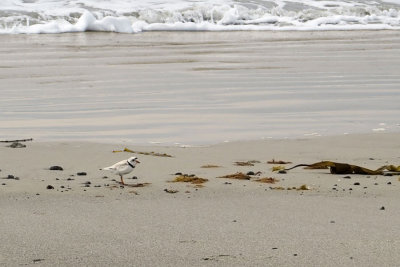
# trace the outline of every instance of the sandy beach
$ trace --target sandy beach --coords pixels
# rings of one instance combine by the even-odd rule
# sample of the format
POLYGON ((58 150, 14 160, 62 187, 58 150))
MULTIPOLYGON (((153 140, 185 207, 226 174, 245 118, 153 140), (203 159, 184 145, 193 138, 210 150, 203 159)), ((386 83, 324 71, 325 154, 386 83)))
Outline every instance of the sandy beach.
POLYGON ((25 142, 27 148, 11 148, 2 142, 0 150, 0 213, 1 219, 0 266, 7 266, 259 266, 397 266, 400 260, 399 203, 399 176, 367 175, 332 175, 328 169, 313 170, 297 168, 283 174, 271 171, 274 164, 266 164, 273 159, 293 162, 285 166, 329 160, 357 165, 373 169, 390 164, 399 165, 400 134, 380 133, 284 140, 245 141, 198 147, 154 146, 138 146, 127 144, 106 144, 83 142, 25 142), (134 171, 124 178, 128 185, 142 183, 144 187, 119 186, 119 177, 99 169, 134 155, 142 161, 134 171), (188 183, 173 182, 177 173, 192 174, 209 180, 200 186, 188 183), (260 175, 251 175, 250 180, 236 180, 217 177, 238 172, 247 173, 251 171, 260 175), (266 177, 277 179, 275 184, 261 183, 254 181, 266 177), (252 166, 237 166, 236 162, 254 162, 252 166), (63 171, 48 170, 52 166, 61 166, 63 171), (128 148, 137 152, 112 152, 128 148), (154 153, 167 154, 172 157, 160 157, 154 153), (295 190, 303 185, 310 190, 295 190))

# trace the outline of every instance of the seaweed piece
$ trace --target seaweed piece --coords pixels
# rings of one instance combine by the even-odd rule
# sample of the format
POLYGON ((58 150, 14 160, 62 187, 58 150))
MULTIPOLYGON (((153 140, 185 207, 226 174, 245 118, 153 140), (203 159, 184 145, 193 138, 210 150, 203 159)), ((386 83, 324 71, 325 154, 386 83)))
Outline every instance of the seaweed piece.
POLYGON ((279 160, 277 161, 274 159, 270 160, 272 161, 267 161, 268 164, 290 164, 293 162, 279 160))
POLYGON ((340 163, 328 161, 322 161, 312 164, 299 164, 293 167, 284 170, 289 170, 302 166, 306 167, 308 169, 325 169, 329 168, 331 173, 334 174, 352 174, 373 175, 383 175, 384 173, 383 171, 389 167, 385 165, 375 170, 372 170, 362 167, 345 163, 340 163))
POLYGON ((126 184, 123 186, 132 187, 144 187, 149 185, 152 183, 138 183, 136 184, 126 184))
POLYGON ((279 182, 279 180, 271 177, 264 177, 266 178, 261 178, 253 181, 263 183, 276 184, 274 183, 279 182))
POLYGON ((234 165, 239 166, 254 166, 255 163, 259 163, 261 162, 256 160, 253 160, 249 161, 238 161, 234 163, 234 165))
POLYGON ((220 168, 221 166, 210 164, 205 165, 201 166, 201 168, 220 168))
POLYGON ((153 156, 162 157, 172 157, 174 156, 164 153, 153 152, 148 152, 134 151, 130 149, 126 148, 123 149, 125 150, 113 150, 113 153, 124 152, 134 153, 137 154, 153 156))
POLYGON ((208 181, 208 179, 202 178, 195 176, 179 175, 181 176, 177 176, 173 181, 170 182, 184 182, 194 184, 200 184, 204 183, 208 181))
POLYGON ((241 172, 236 172, 238 173, 217 177, 218 178, 227 178, 231 179, 246 180, 250 180, 251 178, 250 176, 241 172))
POLYGON ((273 172, 278 171, 285 170, 285 167, 283 166, 275 166, 271 168, 273 172))

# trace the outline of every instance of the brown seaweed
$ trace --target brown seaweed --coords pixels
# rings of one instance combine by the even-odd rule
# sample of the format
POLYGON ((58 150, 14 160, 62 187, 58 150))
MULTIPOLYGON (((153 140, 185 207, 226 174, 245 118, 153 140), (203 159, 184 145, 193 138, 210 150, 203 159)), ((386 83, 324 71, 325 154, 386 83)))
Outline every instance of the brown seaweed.
POLYGON ((256 182, 264 183, 275 184, 277 182, 279 182, 279 180, 271 177, 264 177, 266 178, 262 178, 254 180, 256 182))
POLYGON ((194 184, 200 184, 204 183, 208 181, 208 179, 204 178, 202 178, 195 176, 179 175, 181 176, 177 176, 173 181, 170 182, 182 182, 194 184))
POLYGON ((278 160, 273 159, 269 161, 266 162, 269 164, 290 164, 293 162, 278 160))
POLYGON ((172 157, 174 156, 165 153, 151 152, 134 151, 130 149, 126 148, 123 149, 125 150, 113 150, 113 153, 124 152, 126 152, 138 154, 151 156, 164 157, 172 157))
POLYGON ((389 169, 387 165, 381 167, 375 170, 373 170, 358 166, 345 163, 340 163, 328 161, 322 161, 317 163, 309 164, 299 164, 290 168, 284 170, 291 170, 298 167, 303 166, 307 168, 308 169, 327 169, 329 168, 331 173, 334 174, 351 174, 374 175, 383 175, 385 170, 389 169))
POLYGON ((246 180, 250 180, 251 178, 252 177, 248 175, 241 172, 236 172, 238 173, 217 177, 218 178, 226 178, 231 179, 246 180))
POLYGON ((234 165, 239 166, 254 166, 255 163, 260 163, 260 161, 255 160, 252 160, 248 161, 240 161, 234 162, 234 165))
POLYGON ((201 168, 220 168, 221 166, 210 164, 205 165, 201 166, 201 168))

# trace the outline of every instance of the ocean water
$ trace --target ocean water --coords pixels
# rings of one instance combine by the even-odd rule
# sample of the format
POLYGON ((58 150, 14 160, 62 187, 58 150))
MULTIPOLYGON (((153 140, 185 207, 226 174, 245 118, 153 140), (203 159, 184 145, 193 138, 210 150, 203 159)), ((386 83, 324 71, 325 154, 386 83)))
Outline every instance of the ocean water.
POLYGON ((248 30, 272 30, 276 31, 285 30, 355 30, 400 29, 400 0, 212 0, 172 0, 166 1, 156 0, 3 0, 0 3, 0 33, 55 33, 97 31, 128 33, 135 33, 147 31, 225 31, 248 30))

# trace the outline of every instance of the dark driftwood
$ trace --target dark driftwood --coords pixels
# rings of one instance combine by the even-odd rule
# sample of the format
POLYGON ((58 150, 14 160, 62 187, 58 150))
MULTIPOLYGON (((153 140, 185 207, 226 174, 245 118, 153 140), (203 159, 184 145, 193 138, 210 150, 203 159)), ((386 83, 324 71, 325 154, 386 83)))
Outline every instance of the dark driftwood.
POLYGON ((27 139, 11 140, 0 140, 1 143, 9 143, 20 142, 33 141, 33 138, 29 138, 31 139, 27 139))

